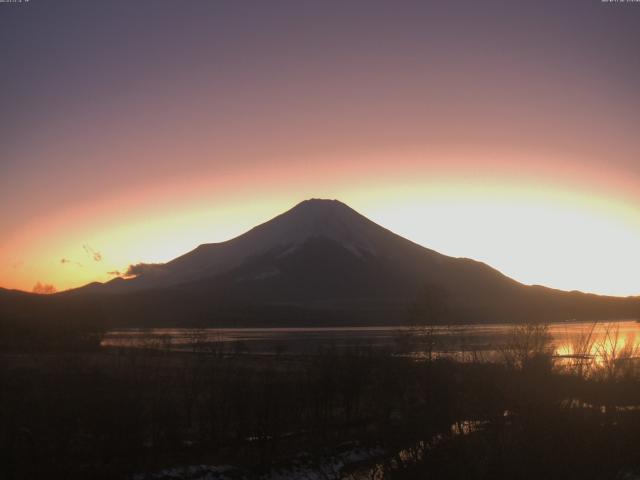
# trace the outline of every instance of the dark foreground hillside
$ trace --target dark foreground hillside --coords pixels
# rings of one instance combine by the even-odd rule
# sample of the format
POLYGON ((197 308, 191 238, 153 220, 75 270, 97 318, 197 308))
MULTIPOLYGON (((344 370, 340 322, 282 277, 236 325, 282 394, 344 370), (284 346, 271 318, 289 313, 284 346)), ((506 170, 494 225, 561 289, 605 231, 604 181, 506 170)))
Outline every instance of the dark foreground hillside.
POLYGON ((550 357, 543 326, 515 329, 512 342, 504 346, 501 363, 439 361, 428 354, 431 340, 428 329, 400 338, 396 352, 364 348, 340 352, 321 348, 312 356, 295 356, 278 353, 256 356, 238 347, 199 343, 195 330, 192 351, 175 353, 156 343, 143 349, 72 352, 60 350, 2 353, 0 361, 0 479, 117 479, 122 478, 247 479, 267 478, 384 479, 443 478, 452 479, 546 479, 633 478, 640 470, 640 374, 632 351, 614 353, 596 364, 583 355, 562 364, 550 357), (416 359, 397 355, 406 341, 424 346, 425 357, 416 359))

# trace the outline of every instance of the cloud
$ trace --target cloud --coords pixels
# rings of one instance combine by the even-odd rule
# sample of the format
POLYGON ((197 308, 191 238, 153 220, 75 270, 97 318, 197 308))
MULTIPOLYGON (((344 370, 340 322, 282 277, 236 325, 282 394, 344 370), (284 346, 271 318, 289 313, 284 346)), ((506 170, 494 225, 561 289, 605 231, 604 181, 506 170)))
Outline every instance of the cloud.
POLYGON ((94 250, 92 247, 87 244, 84 244, 83 247, 84 251, 96 262, 98 262, 102 261, 102 254, 98 251, 94 250))
POLYGON ((55 286, 51 284, 42 283, 38 281, 34 286, 32 290, 34 293, 41 294, 51 294, 56 292, 57 290, 55 286))
POLYGON ((109 275, 118 277, 122 275, 122 273, 120 271, 116 270, 114 271, 110 271, 106 273, 109 275))
POLYGON ((162 272, 162 267, 165 265, 161 263, 138 263, 130 265, 124 273, 124 276, 130 277, 139 275, 144 274, 157 274, 162 272))
POLYGON ((60 263, 64 265, 71 264, 73 264, 78 267, 83 267, 83 264, 79 262, 75 261, 72 260, 65 257, 64 257, 60 259, 60 263))

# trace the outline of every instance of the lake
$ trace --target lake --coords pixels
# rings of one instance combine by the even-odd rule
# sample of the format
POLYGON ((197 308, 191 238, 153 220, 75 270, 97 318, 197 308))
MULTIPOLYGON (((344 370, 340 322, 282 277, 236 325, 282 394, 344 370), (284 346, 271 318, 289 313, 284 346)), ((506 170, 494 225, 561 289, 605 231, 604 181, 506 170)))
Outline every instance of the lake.
MULTIPOLYGON (((105 347, 164 348, 173 350, 193 351, 197 349, 213 352, 246 353, 267 355, 280 354, 313 354, 322 350, 333 349, 340 351, 361 348, 370 348, 393 351, 403 348, 406 353, 424 351, 424 342, 418 347, 410 327, 395 327, 375 326, 369 327, 256 328, 218 328, 196 329, 174 328, 132 329, 115 330, 108 332, 101 344, 105 347)), ((548 332, 554 355, 563 358, 573 358, 586 355, 598 358, 627 349, 631 357, 640 351, 640 323, 632 319, 607 322, 561 322, 548 324, 548 332)), ((438 326, 429 331, 433 352, 440 356, 452 356, 460 359, 477 358, 492 360, 507 345, 512 342, 514 326, 506 324, 483 324, 446 327, 438 326)))

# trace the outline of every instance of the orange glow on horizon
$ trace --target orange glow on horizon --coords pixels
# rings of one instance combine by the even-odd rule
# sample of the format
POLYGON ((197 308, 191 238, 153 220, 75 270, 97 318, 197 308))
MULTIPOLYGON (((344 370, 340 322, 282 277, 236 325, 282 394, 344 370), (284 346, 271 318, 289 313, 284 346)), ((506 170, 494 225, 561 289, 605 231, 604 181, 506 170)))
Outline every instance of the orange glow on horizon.
POLYGON ((227 240, 281 213, 307 197, 337 198, 381 225, 424 246, 452 256, 463 256, 482 261, 521 282, 614 295, 640 295, 635 272, 640 271, 640 219, 637 195, 624 177, 610 175, 605 184, 598 172, 575 168, 568 162, 537 162, 535 171, 525 172, 513 166, 514 154, 503 153, 501 157, 483 159, 484 171, 477 172, 477 156, 470 162, 470 153, 450 155, 446 162, 440 154, 437 163, 430 161, 431 156, 415 152, 393 154, 336 156, 332 161, 298 163, 282 161, 281 168, 239 169, 219 175, 209 172, 194 178, 187 176, 129 191, 63 210, 55 215, 36 219, 0 244, 0 286, 29 290, 38 282, 54 285, 59 291, 95 281, 105 281, 137 262, 165 262, 194 248, 199 244, 227 240), (87 254, 84 244, 101 254, 100 262, 87 254))

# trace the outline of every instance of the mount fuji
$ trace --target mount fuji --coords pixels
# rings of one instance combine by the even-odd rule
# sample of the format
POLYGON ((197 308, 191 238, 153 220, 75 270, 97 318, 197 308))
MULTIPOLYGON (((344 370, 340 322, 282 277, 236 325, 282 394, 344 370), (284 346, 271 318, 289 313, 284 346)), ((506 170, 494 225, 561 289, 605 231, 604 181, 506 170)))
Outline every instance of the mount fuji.
POLYGON ((630 318, 640 313, 640 299, 607 297, 521 284, 483 263, 469 259, 449 257, 414 243, 378 225, 337 200, 311 199, 229 241, 202 245, 165 264, 138 265, 135 278, 117 278, 103 284, 97 283, 59 294, 71 298, 79 296, 99 303, 113 322, 129 325, 182 325, 189 324, 230 326, 239 325, 399 324, 409 322, 411 309, 424 300, 425 292, 436 287, 446 305, 446 322, 501 322, 534 320, 630 318))

